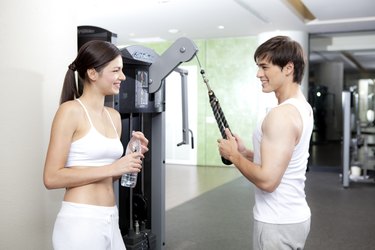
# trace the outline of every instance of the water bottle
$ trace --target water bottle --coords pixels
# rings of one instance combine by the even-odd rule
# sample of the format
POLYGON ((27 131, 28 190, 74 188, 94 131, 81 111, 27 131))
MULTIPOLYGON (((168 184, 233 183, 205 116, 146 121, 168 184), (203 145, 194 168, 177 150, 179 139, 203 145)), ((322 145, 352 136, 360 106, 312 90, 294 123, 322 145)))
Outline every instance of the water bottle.
MULTIPOLYGON (((137 172, 133 172, 135 173, 127 173, 122 175, 121 181, 121 185, 125 187, 128 187, 133 188, 136 186, 137 178, 137 172)), ((126 155, 132 153, 136 152, 140 152, 141 148, 141 144, 139 139, 136 139, 129 145, 126 151, 126 155)))

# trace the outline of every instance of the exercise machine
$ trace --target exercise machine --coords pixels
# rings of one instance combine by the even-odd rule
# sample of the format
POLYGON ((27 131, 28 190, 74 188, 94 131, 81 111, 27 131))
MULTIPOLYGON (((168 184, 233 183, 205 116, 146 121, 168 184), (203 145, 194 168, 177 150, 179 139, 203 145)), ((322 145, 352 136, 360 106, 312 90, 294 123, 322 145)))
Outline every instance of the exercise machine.
MULTIPOLYGON (((121 85, 120 92, 115 98, 114 105, 121 115, 123 133, 121 139, 125 147, 130 138, 132 131, 142 131, 149 140, 149 152, 147 152, 143 161, 143 170, 139 173, 136 187, 132 188, 118 187, 119 222, 124 241, 128 250, 135 249, 165 249, 165 175, 165 103, 169 100, 165 100, 165 79, 171 72, 176 71, 181 74, 182 92, 186 91, 186 72, 178 68, 180 64, 191 60, 198 51, 197 46, 190 39, 183 37, 176 40, 162 55, 158 55, 154 50, 140 45, 132 45, 121 49, 123 64, 123 69, 126 79, 121 85)), ((189 131, 185 117, 183 124, 183 141, 178 145, 189 144, 189 131)), ((181 106, 187 108, 187 102, 181 106)), ((183 115, 187 116, 187 112, 182 111, 183 115)), ((187 98, 182 99, 186 102, 187 98)))

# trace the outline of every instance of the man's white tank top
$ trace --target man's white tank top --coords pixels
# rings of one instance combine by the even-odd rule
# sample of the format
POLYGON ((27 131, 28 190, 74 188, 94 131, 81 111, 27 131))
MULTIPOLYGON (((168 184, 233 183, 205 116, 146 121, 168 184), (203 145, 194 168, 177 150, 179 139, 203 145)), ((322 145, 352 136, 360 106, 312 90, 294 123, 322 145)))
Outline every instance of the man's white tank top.
MULTIPOLYGON (((273 193, 263 191, 255 187, 255 205, 253 209, 254 219, 265 223, 282 224, 298 223, 303 222, 310 218, 311 212, 306 200, 305 189, 306 171, 309 154, 309 147, 311 135, 313 128, 313 112, 311 106, 307 102, 292 98, 285 101, 279 105, 289 104, 293 105, 299 112, 301 116, 303 124, 303 131, 299 142, 294 149, 291 160, 283 176, 279 185, 273 193)), ((253 133, 254 163, 261 165, 260 145, 262 137, 262 132, 261 128, 263 120, 262 119, 253 133)))
MULTIPOLYGON (((81 138, 73 142, 71 145, 66 164, 66 167, 79 166, 90 166, 95 167, 107 165, 112 163, 121 157, 124 149, 119 137, 115 138, 109 138, 103 135, 97 131, 92 122, 88 112, 86 108, 80 100, 76 99, 82 106, 87 116, 90 126, 88 133, 81 138)), ((107 109, 104 109, 109 117, 113 127, 117 134, 117 131, 114 125, 111 117, 107 109)))

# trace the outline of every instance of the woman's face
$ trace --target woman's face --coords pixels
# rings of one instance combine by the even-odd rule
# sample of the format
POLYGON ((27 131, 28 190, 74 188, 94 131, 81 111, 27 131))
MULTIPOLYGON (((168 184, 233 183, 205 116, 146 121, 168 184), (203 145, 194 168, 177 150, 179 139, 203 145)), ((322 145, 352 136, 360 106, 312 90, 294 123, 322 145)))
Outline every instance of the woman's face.
POLYGON ((98 77, 97 82, 99 88, 102 89, 104 95, 114 95, 119 93, 121 81, 124 81, 126 78, 123 72, 122 73, 123 63, 121 55, 120 55, 113 60, 105 67, 104 67, 102 71, 98 73, 98 77))

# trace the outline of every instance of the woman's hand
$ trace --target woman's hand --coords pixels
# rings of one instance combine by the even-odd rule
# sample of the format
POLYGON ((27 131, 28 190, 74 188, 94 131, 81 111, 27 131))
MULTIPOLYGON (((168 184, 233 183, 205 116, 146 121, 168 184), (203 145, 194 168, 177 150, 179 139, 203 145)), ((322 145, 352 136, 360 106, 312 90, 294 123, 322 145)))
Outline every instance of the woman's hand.
POLYGON ((131 137, 129 142, 128 145, 130 145, 135 142, 134 141, 138 139, 140 141, 141 145, 141 151, 139 151, 143 154, 146 153, 149 149, 148 150, 148 145, 149 141, 148 140, 144 135, 142 132, 138 131, 133 131, 132 133, 132 137, 131 137))
POLYGON ((126 173, 136 173, 140 172, 142 168, 142 164, 143 154, 139 152, 133 152, 135 153, 130 153, 122 157, 116 161, 112 164, 112 169, 113 173, 112 176, 117 177, 115 176, 120 176, 126 173))
POLYGON ((114 176, 121 176, 122 174, 129 173, 140 172, 142 168, 142 159, 144 158, 144 154, 149 150, 147 146, 149 142, 142 132, 138 131, 133 131, 126 150, 126 155, 121 158, 113 163, 114 176), (140 151, 138 150, 134 151, 132 147, 136 142, 138 139, 140 143, 140 151))

